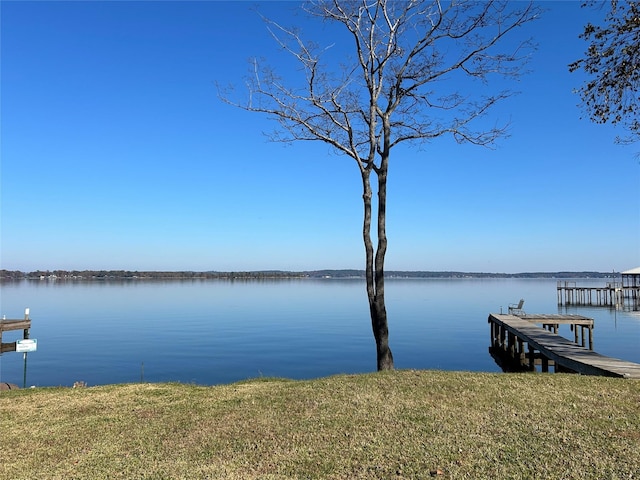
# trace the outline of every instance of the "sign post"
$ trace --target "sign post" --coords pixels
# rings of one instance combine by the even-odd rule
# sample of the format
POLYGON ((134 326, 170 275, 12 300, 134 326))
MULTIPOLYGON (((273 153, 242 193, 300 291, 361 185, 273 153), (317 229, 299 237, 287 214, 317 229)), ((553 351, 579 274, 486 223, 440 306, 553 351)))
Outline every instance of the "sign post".
POLYGON ((28 339, 20 340, 16 341, 16 352, 22 352, 22 356, 24 359, 24 366, 22 378, 22 388, 27 388, 27 352, 35 352, 38 348, 38 341, 34 338, 32 339, 28 339))
MULTIPOLYGON (((27 366, 27 352, 32 351, 36 351, 37 347, 37 340, 33 339, 29 339, 29 329, 25 328, 23 332, 23 340, 16 341, 16 352, 23 352, 24 365, 23 372, 23 389, 26 388, 27 366)), ((25 307, 25 314, 24 319, 29 320, 30 309, 25 307)))

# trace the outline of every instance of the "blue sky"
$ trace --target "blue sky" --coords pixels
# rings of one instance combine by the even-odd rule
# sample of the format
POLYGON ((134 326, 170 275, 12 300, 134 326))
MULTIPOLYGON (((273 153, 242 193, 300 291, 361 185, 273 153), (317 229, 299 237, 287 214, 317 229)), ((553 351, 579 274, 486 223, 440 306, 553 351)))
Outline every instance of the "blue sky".
MULTIPOLYGON (((250 2, 1 2, 1 268, 28 271, 38 269, 229 270, 364 268, 361 232, 361 183, 355 163, 320 144, 301 143, 288 146, 269 142, 263 134, 276 126, 267 118, 231 107, 218 100, 216 83, 242 85, 250 57, 263 57, 277 68, 285 60, 250 2)), ((494 151, 441 139, 418 148, 399 148, 390 162, 387 269, 505 272, 577 270, 620 271, 640 265, 640 165, 635 154, 639 147, 613 145, 618 130, 582 119, 578 96, 571 91, 584 81, 582 74, 569 74, 567 64, 581 57, 587 45, 578 36, 587 20, 600 14, 580 7, 581 1, 540 2, 547 10, 541 19, 516 33, 521 37, 533 35, 539 47, 528 67, 532 72, 512 87, 522 93, 505 101, 489 120, 511 119, 510 137, 500 140, 494 151)), ((296 2, 267 2, 259 5, 260 12, 282 23, 300 25, 308 36, 332 44, 321 24, 309 22, 295 12, 296 2)))

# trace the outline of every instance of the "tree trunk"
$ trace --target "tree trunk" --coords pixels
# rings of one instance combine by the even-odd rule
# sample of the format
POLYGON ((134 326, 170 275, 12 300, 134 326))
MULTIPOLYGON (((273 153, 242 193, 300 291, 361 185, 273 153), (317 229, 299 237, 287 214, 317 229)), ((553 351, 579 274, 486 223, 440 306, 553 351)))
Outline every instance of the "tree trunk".
POLYGON ((366 257, 366 280, 367 290, 373 334, 376 342, 377 366, 378 371, 383 370, 390 370, 394 368, 393 356, 389 346, 388 337, 388 327, 384 293, 384 260, 386 252, 385 215, 386 209, 386 171, 381 178, 381 171, 376 172, 378 176, 378 213, 377 218, 378 244, 374 256, 374 249, 371 237, 372 203, 372 194, 370 182, 370 170, 366 169, 362 172, 363 186, 364 219, 363 226, 363 235, 366 257))
POLYGON ((388 335, 387 316, 384 299, 384 294, 377 294, 373 300, 370 299, 372 326, 376 342, 377 360, 377 371, 394 369, 394 362, 393 357, 388 340, 388 335))

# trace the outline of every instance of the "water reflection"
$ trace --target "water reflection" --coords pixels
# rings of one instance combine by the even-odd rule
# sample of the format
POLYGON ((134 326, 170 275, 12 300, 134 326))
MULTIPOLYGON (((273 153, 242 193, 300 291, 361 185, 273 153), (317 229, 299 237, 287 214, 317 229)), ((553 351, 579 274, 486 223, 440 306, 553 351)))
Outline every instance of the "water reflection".
MULTIPOLYGON (((235 280, 193 280, 182 281, 24 282, 1 284, 3 314, 14 316, 31 307, 32 338, 38 338, 38 351, 29 356, 29 383, 39 385, 71 385, 76 381, 86 381, 89 385, 139 381, 143 362, 145 381, 177 381, 204 384, 224 383, 262 375, 296 378, 310 378, 340 373, 371 372, 375 367, 375 346, 371 332, 364 281, 356 279, 235 280)), ((502 371, 487 351, 489 332, 487 316, 524 297, 527 312, 560 313, 556 300, 555 280, 517 279, 394 279, 386 282, 391 344, 397 368, 502 371)), ((596 351, 639 362, 640 320, 627 312, 591 311, 582 314, 596 318, 595 341, 596 351)), ((21 356, 14 353, 0 356, 0 382, 22 377, 21 356)), ((580 307, 561 307, 568 313, 580 313, 580 307)))

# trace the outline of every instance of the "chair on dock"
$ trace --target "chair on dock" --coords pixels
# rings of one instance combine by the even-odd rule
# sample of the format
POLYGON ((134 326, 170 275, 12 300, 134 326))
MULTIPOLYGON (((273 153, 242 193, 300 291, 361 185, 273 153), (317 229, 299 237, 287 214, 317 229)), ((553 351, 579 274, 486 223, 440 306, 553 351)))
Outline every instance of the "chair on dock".
POLYGON ((509 304, 508 309, 508 313, 511 315, 525 315, 523 308, 524 303, 524 299, 520 299, 520 301, 516 304, 509 304))

